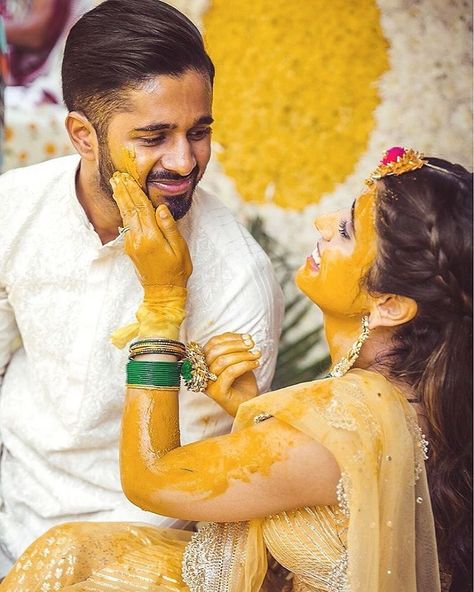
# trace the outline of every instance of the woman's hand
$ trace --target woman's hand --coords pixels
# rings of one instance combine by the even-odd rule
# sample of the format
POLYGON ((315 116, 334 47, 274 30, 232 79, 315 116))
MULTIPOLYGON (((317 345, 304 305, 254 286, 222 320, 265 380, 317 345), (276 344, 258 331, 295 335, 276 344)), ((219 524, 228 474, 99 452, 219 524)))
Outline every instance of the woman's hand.
POLYGON ((112 343, 121 349, 133 338, 159 337, 177 340, 181 324, 185 316, 186 290, 187 282, 192 272, 192 265, 187 245, 166 205, 159 205, 156 212, 148 198, 130 174, 116 172, 110 180, 113 190, 114 198, 119 208, 124 224, 128 229, 125 235, 125 251, 132 261, 144 290, 144 298, 136 314, 137 322, 117 330, 112 336, 112 343))
POLYGON ((262 354, 258 351, 251 351, 255 344, 250 336, 233 333, 226 333, 212 338, 204 347, 206 361, 210 371, 217 376, 217 381, 209 382, 206 388, 206 394, 218 403, 230 415, 235 416, 240 405, 258 395, 258 386, 253 372, 259 365, 259 359, 262 354))
POLYGON ((125 250, 133 263, 140 281, 146 292, 148 287, 165 285, 185 287, 192 272, 192 264, 187 245, 180 233, 175 222, 166 205, 159 205, 155 213, 153 206, 136 181, 127 173, 115 172, 110 181, 113 189, 114 198, 119 208, 123 220, 124 226, 129 228, 125 236, 125 250))

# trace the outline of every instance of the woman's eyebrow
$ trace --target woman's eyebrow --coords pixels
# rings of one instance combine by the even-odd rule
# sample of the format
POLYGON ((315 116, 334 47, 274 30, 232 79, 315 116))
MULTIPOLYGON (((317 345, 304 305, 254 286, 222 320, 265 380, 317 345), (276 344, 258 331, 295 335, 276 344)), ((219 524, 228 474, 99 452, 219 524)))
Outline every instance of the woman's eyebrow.
POLYGON ((355 199, 351 207, 351 219, 352 229, 355 237, 355 229, 354 218, 355 204, 356 202, 355 199))

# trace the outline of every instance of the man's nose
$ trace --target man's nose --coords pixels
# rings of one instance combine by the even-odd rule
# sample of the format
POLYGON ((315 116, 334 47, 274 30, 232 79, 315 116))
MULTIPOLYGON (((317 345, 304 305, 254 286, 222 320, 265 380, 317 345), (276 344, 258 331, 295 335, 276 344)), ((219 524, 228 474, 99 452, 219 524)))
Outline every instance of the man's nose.
POLYGON ((316 228, 320 233, 323 239, 323 240, 330 241, 334 234, 335 228, 337 225, 337 216, 335 213, 319 215, 315 220, 314 224, 316 228))
POLYGON ((186 139, 177 139, 170 147, 169 145, 167 152, 162 156, 161 161, 162 166, 167 170, 178 174, 184 177, 185 176, 189 175, 196 165, 196 160, 190 142, 186 139))

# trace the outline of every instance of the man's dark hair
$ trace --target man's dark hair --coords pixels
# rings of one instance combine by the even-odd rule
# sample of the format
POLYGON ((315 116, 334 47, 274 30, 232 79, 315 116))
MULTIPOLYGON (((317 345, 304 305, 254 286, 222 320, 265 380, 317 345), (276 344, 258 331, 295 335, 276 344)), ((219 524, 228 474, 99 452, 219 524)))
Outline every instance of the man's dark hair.
POLYGON ((62 67, 63 98, 69 111, 80 111, 89 119, 99 133, 105 134, 110 115, 115 111, 127 109, 127 92, 158 75, 178 76, 189 70, 195 70, 208 77, 212 86, 214 77, 214 65, 205 50, 201 34, 188 18, 172 7, 159 0, 106 0, 95 8, 83 15, 71 29, 66 42, 62 67))

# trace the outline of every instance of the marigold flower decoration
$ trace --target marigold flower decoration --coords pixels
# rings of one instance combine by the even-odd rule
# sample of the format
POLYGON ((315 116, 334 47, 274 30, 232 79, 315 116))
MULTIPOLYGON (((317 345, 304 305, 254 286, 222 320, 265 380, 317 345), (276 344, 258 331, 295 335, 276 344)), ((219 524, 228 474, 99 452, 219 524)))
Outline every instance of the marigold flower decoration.
POLYGON ((383 157, 376 169, 369 177, 365 183, 370 186, 383 177, 389 175, 399 175, 411 171, 416 170, 427 164, 428 160, 424 160, 423 154, 414 150, 396 146, 389 149, 384 152, 383 157))

